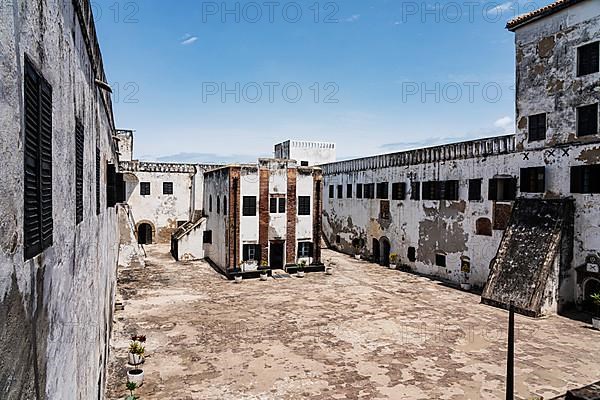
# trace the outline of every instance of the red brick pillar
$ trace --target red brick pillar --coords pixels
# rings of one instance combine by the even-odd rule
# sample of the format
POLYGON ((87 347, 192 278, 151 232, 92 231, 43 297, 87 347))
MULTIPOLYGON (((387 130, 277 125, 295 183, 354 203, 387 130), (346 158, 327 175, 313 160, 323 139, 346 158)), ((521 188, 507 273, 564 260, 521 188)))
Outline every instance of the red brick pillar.
POLYGON ((297 182, 297 168, 287 168, 287 219, 286 242, 286 264, 295 264, 296 260, 296 232, 297 210, 296 182, 297 182))
POLYGON ((229 236, 225 238, 228 245, 227 253, 228 255, 228 269, 230 270, 235 268, 239 265, 240 243, 240 214, 241 210, 240 201, 241 186, 240 177, 240 169, 237 167, 231 167, 229 170, 229 211, 228 216, 229 226, 227 231, 229 236))
POLYGON ((269 227, 270 218, 269 191, 269 180, 270 176, 269 169, 265 168, 261 168, 259 171, 259 244, 261 248, 261 261, 268 261, 269 227))
POLYGON ((314 187, 313 196, 313 211, 312 215, 313 221, 313 263, 317 264, 321 263, 321 246, 322 224, 322 199, 323 195, 322 176, 322 172, 319 170, 315 170, 313 174, 313 183, 314 187))

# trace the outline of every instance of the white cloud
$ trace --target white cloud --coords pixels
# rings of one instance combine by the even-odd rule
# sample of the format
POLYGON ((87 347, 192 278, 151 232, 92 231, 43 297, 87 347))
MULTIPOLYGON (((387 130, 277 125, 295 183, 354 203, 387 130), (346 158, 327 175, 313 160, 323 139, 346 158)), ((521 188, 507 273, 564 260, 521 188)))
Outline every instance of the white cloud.
POLYGON ((354 22, 360 19, 360 14, 355 14, 345 19, 346 22, 354 22))
POLYGON ((192 44, 198 40, 198 37, 190 35, 191 34, 185 34, 181 39, 180 44, 183 45, 188 45, 192 44))
POLYGON ((513 123, 514 123, 512 118, 508 116, 504 116, 494 122, 494 126, 501 129, 505 132, 508 133, 512 133, 513 129, 513 123))

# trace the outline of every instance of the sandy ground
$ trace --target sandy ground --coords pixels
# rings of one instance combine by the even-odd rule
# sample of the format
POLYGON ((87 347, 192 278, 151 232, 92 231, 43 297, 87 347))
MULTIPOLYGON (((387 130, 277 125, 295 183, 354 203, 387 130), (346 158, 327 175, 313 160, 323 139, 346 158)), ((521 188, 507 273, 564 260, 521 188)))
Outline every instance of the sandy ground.
MULTIPOLYGON (((127 344, 130 334, 147 334, 144 384, 137 392, 141 399, 429 399, 504 399, 507 312, 479 304, 479 296, 454 289, 422 277, 391 270, 330 251, 324 251, 324 259, 336 263, 334 276, 314 272, 304 278, 248 280, 238 285, 225 280, 205 262, 177 263, 169 256, 167 245, 147 246, 147 267, 119 270, 119 295, 125 306, 124 311, 116 311, 110 362, 108 399, 123 399, 125 394, 127 344)), ((537 396, 551 398, 571 389, 600 380, 600 333, 590 329, 588 324, 557 316, 538 320, 517 315, 516 390, 518 398, 528 399, 537 396)))

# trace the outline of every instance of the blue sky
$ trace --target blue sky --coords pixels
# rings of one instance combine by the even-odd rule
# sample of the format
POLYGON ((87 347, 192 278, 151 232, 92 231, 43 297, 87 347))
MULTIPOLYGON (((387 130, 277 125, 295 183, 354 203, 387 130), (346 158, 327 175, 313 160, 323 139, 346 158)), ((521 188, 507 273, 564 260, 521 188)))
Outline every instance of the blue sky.
POLYGON ((271 154, 273 143, 290 138, 337 142, 339 158, 355 157, 512 132, 514 115, 514 36, 504 28, 506 21, 516 15, 547 4, 549 0, 527 1, 450 1, 424 2, 376 0, 312 1, 216 1, 94 0, 93 6, 107 77, 115 90, 114 107, 118 127, 136 130, 135 157, 167 161, 248 161, 271 154))

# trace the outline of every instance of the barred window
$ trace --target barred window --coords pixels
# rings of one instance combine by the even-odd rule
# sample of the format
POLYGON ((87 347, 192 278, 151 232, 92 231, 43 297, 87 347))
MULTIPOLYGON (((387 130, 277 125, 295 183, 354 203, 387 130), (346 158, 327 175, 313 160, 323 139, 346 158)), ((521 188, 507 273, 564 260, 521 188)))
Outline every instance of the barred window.
POLYGON ((598 103, 580 107, 577 108, 577 136, 581 137, 584 136, 589 136, 598 134, 598 103))
POLYGON ((150 182, 140 182, 140 195, 144 196, 146 195, 150 195, 151 191, 150 190, 150 182))
POLYGON ((600 42, 595 42, 584 45, 578 48, 578 76, 582 76, 594 73, 599 72, 600 68, 600 59, 599 55, 600 51, 600 42))
POLYGON ((546 120, 547 120, 545 112, 541 114, 533 115, 528 118, 528 130, 529 132, 528 137, 529 141, 534 141, 543 140, 546 138, 547 124, 546 120))
POLYGON ((533 167, 529 168, 521 168, 521 192, 539 193, 543 193, 545 190, 545 167, 533 167))
POLYGON ((75 169, 76 201, 76 224, 79 224, 83 219, 84 210, 83 201, 83 195, 84 187, 83 180, 84 158, 84 127, 78 118, 75 125, 75 169))
POLYGON ((469 182, 469 200, 472 201, 478 201, 482 200, 482 194, 481 190, 482 184, 482 179, 470 179, 469 182))
POLYGON ((388 194, 389 188, 389 183, 387 182, 377 183, 377 199, 388 199, 389 197, 389 192, 388 194))
POLYGON ((392 200, 404 200, 406 196, 406 183, 404 182, 401 182, 397 183, 393 183, 392 186, 392 200))
POLYGON ((256 216, 256 210, 257 212, 256 203, 256 196, 244 196, 243 199, 242 215, 245 216, 256 216))
POLYGON ((310 208, 310 196, 299 196, 298 199, 298 215, 311 215, 310 208))
POLYGON ((168 195, 173 195, 173 182, 163 182, 163 194, 168 195))

